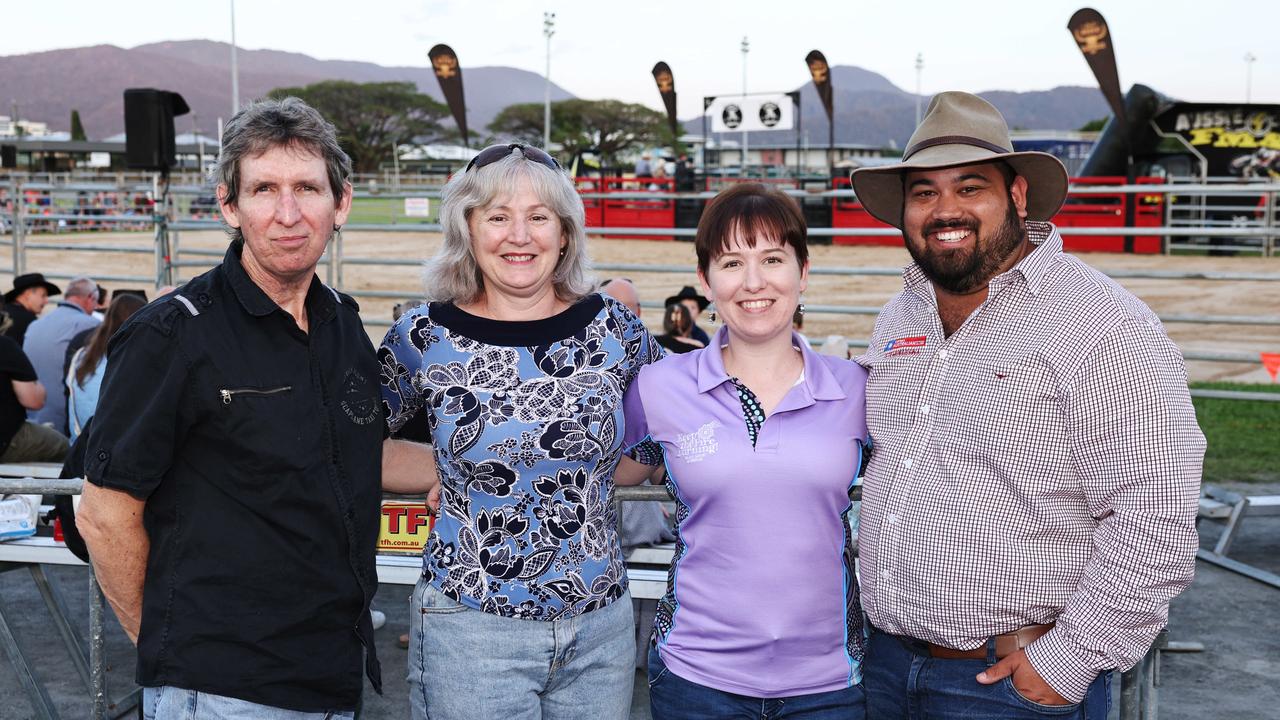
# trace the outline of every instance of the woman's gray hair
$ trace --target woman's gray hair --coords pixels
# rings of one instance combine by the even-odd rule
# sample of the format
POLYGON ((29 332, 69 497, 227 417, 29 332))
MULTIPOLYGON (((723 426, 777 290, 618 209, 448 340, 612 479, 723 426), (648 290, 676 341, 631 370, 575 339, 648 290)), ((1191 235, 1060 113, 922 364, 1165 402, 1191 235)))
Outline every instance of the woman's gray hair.
MULTIPOLYGON (((276 147, 296 146, 312 152, 323 159, 336 206, 341 203, 352 169, 351 159, 339 145, 335 127, 316 110, 299 98, 290 96, 280 99, 270 99, 254 102, 233 115, 223 132, 222 147, 217 164, 212 173, 214 184, 226 186, 225 202, 235 208, 240 188, 240 166, 245 157, 254 157, 276 147)), ((239 228, 231 228, 232 240, 244 240, 239 228)))
POLYGON ((430 300, 467 304, 477 301, 484 293, 483 281, 474 253, 469 223, 471 213, 513 193, 522 181, 527 181, 538 198, 558 217, 566 244, 552 276, 552 283, 558 298, 571 303, 591 293, 593 289, 585 230, 585 214, 582 200, 567 174, 523 157, 521 151, 513 149, 510 155, 489 165, 456 173, 442 190, 440 217, 444 238, 443 244, 433 258, 427 261, 423 274, 425 297, 430 300))

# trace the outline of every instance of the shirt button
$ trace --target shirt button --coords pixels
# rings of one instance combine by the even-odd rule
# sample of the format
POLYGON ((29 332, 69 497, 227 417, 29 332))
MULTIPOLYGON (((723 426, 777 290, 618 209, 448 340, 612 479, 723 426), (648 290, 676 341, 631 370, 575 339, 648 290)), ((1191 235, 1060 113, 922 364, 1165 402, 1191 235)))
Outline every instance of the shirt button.
POLYGON ((98 460, 102 461, 106 461, 109 457, 109 453, 105 451, 99 451, 97 455, 98 460))
POLYGON ((907 468, 911 468, 913 465, 913 458, 907 458, 902 461, 902 465, 907 468))
POLYGON ((886 517, 887 522, 891 525, 896 525, 899 521, 899 517, 895 514, 888 514, 886 517))
POLYGON ((887 581, 892 579, 892 574, 889 570, 885 570, 880 572, 880 578, 887 581))
POLYGON ((929 414, 930 410, 930 406, 928 404, 924 404, 920 406, 920 410, 921 414, 925 414, 925 415, 929 414))
POLYGON ((947 360, 949 356, 949 352, 945 349, 943 349, 938 351, 938 358, 941 360, 947 360))

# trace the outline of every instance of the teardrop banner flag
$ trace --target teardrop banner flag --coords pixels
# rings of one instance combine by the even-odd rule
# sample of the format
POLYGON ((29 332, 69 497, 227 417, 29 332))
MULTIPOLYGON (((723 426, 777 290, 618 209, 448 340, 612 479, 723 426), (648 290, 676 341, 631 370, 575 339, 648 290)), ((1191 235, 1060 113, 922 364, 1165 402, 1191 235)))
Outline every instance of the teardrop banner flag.
POLYGON ((830 124, 833 117, 833 90, 830 78, 830 69, 824 54, 817 50, 813 50, 805 58, 818 94, 822 102, 830 124))
POLYGON ((1280 372, 1280 353, 1266 353, 1264 352, 1259 354, 1263 365, 1271 377, 1273 382, 1277 382, 1277 377, 1280 372))
POLYGON ((1095 77, 1116 118, 1123 126, 1127 126, 1123 98, 1119 81, 1113 41, 1106 21, 1099 12, 1091 8, 1082 8, 1072 15, 1067 26, 1095 77))
POLYGON ((438 44, 429 50, 428 55, 444 96, 461 134, 465 145, 469 146, 469 136, 467 127, 465 101, 462 78, 462 72, 456 54, 448 45, 438 44))
POLYGON ((652 73, 665 106, 669 125, 673 138, 677 138, 679 134, 677 130, 678 123, 676 115, 676 94, 673 75, 667 63, 660 61, 652 68, 652 73))

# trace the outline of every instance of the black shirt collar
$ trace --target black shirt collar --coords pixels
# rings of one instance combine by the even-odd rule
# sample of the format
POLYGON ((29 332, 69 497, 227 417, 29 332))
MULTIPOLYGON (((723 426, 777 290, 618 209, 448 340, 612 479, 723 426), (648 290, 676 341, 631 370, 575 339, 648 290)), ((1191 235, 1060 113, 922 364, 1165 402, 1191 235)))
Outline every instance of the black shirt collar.
MULTIPOLYGON (((284 312, 248 275, 242 264, 243 241, 233 241, 229 246, 223 262, 223 270, 237 298, 246 312, 255 317, 264 317, 276 311, 284 312)), ((314 273, 305 302, 309 317, 314 321, 327 321, 333 318, 336 312, 338 300, 334 292, 327 288, 314 273)))

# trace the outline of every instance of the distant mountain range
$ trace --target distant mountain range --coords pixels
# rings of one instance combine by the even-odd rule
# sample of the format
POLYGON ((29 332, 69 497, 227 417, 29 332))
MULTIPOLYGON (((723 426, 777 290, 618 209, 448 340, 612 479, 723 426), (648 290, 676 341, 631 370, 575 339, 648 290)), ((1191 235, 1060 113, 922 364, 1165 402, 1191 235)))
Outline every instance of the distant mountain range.
MULTIPOLYGON (((207 135, 215 134, 217 118, 230 117, 230 49, 226 43, 195 40, 156 43, 128 49, 105 45, 0 57, 0 114, 11 114, 15 102, 21 118, 46 122, 54 130, 69 130, 71 109, 78 109, 89 139, 101 139, 123 132, 123 89, 131 87, 153 87, 180 92, 195 114, 176 121, 178 132, 188 132, 197 125, 207 135)), ((838 143, 903 146, 914 127, 916 98, 874 72, 851 66, 831 67, 838 143)), ((420 91, 444 102, 431 67, 387 67, 363 62, 318 60, 303 54, 276 51, 240 49, 237 54, 241 100, 259 97, 275 88, 304 85, 329 79, 414 82, 420 91)), ((1011 127, 1041 130, 1071 130, 1110 113, 1097 88, 1061 87, 1050 90, 1021 93, 998 91, 980 93, 1003 111, 1011 127)), ((485 127, 501 109, 516 102, 542 102, 544 82, 540 74, 508 67, 467 67, 462 57, 469 126, 473 137, 485 135, 485 127)), ((804 132, 810 145, 826 144, 826 116, 811 82, 800 86, 804 132)), ((793 132, 752 133, 751 143, 795 143, 793 132)), ((575 97, 552 82, 552 101, 575 97)), ((688 132, 702 133, 701 118, 682 121, 688 132)))

